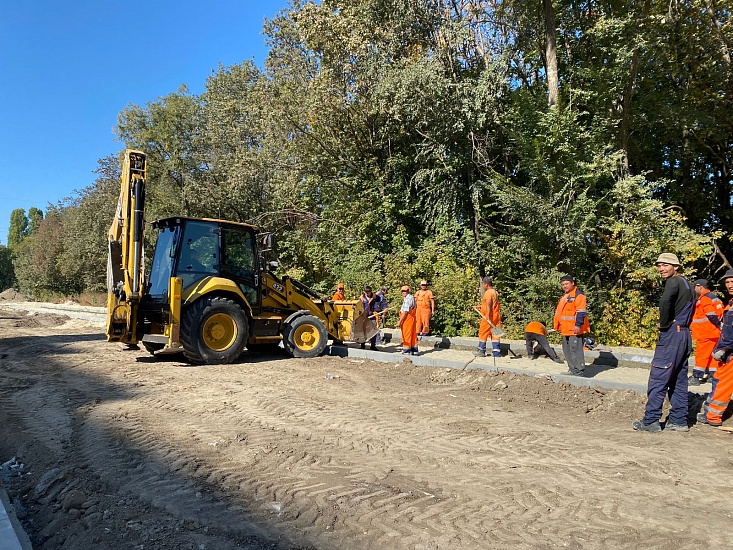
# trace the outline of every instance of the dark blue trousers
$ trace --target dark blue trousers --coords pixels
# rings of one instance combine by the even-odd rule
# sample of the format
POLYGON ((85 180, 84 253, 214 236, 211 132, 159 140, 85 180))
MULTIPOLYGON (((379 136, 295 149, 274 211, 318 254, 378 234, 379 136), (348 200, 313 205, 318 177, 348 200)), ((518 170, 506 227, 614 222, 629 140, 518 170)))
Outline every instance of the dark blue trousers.
POLYGON ((675 322, 668 330, 659 334, 654 356, 652 360, 647 392, 647 401, 643 423, 648 424, 660 420, 665 397, 668 396, 670 401, 670 412, 668 418, 668 422, 681 425, 687 425, 688 405, 688 360, 692 347, 691 335, 688 327, 681 327, 675 322))

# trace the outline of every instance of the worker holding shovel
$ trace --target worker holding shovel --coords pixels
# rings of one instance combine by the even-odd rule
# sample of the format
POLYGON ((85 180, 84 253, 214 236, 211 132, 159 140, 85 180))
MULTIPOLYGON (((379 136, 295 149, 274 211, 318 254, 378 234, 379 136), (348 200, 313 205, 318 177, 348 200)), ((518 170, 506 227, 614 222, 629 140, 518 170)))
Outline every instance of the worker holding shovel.
POLYGON ((491 339, 493 357, 500 357, 500 337, 505 333, 501 327, 501 321, 498 296, 497 292, 493 287, 493 281, 491 277, 486 276, 481 280, 484 291, 480 305, 473 308, 481 314, 482 320, 479 329, 478 340, 478 348, 474 355, 484 357, 487 353, 487 342, 490 337, 491 339))

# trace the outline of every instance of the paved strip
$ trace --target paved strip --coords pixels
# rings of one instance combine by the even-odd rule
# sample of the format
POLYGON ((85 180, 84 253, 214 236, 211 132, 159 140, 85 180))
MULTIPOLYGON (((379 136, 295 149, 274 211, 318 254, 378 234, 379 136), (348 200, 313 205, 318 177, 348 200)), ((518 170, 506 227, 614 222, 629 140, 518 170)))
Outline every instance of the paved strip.
POLYGON ((31 546, 27 536, 20 525, 15 515, 4 488, 0 484, 0 550, 31 550, 31 546), (10 515, 7 510, 12 510, 10 515))
MULTIPOLYGON (((472 351, 462 349, 430 347, 428 343, 419 341, 420 356, 403 355, 395 343, 380 346, 380 351, 362 350, 355 344, 351 344, 327 347, 326 353, 334 356, 369 359, 380 362, 399 363, 406 360, 417 366, 451 368, 461 370, 479 370, 514 373, 538 377, 545 377, 556 382, 562 382, 581 387, 598 387, 616 390, 631 390, 646 394, 650 365, 646 362, 633 366, 614 366, 594 363, 586 365, 585 376, 581 377, 566 374, 568 367, 564 364, 558 364, 544 357, 535 360, 510 354, 499 357, 475 357, 472 351)), ((711 388, 708 384, 700 386, 690 386, 689 391, 700 394, 706 393, 711 388)))

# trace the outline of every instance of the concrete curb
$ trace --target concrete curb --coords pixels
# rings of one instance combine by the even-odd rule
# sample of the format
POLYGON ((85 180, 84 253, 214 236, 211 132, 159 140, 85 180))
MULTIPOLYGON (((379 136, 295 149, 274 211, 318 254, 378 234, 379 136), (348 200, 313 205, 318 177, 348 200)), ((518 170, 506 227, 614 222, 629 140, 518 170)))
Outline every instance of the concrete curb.
POLYGON ((410 356, 399 353, 365 350, 343 346, 328 345, 325 351, 326 355, 342 357, 367 359, 385 363, 400 363, 404 361, 409 361, 416 367, 450 368, 458 370, 481 370, 493 372, 504 372, 549 379, 556 383, 562 382, 579 387, 599 387, 615 390, 630 390, 646 394, 647 388, 646 384, 639 384, 581 377, 569 375, 535 372, 504 366, 496 366, 486 363, 476 362, 472 359, 466 362, 433 358, 427 355, 410 356))
MULTIPOLYGON (((616 351, 612 349, 608 351, 585 351, 585 357, 590 364, 609 366, 634 366, 648 368, 653 356, 653 351, 640 350, 634 353, 616 351)), ((477 348, 479 338, 473 337, 458 337, 422 336, 419 339, 420 344, 447 349, 472 350, 477 348)), ((501 345, 502 352, 511 354, 526 355, 525 341, 511 340, 502 340, 501 345)), ((385 333, 390 334, 395 341, 400 340, 400 331, 393 329, 382 329, 385 333)), ((551 346, 559 356, 563 358, 562 348, 557 346, 551 346)), ((694 364, 694 355, 690 359, 694 364)))
POLYGON ((32 546, 26 534, 16 516, 15 511, 10 503, 9 498, 1 483, 0 485, 0 550, 32 550, 32 546))

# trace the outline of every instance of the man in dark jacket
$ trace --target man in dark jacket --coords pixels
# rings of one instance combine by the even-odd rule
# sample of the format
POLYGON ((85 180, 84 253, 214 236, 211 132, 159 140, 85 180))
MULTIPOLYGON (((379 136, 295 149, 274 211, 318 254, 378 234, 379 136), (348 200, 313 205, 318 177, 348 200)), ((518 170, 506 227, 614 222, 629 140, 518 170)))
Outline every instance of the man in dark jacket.
POLYGON ((649 375, 646 410, 643 419, 633 423, 633 430, 652 432, 660 432, 662 428, 659 422, 665 397, 669 396, 671 406, 665 429, 672 431, 688 431, 687 417, 688 413, 688 360, 692 347, 691 334, 689 328, 694 309, 695 293, 689 282, 679 274, 680 263, 676 255, 669 253, 664 253, 659 256, 656 265, 659 273, 665 281, 663 294, 660 300, 660 314, 658 326, 659 333, 649 375))

